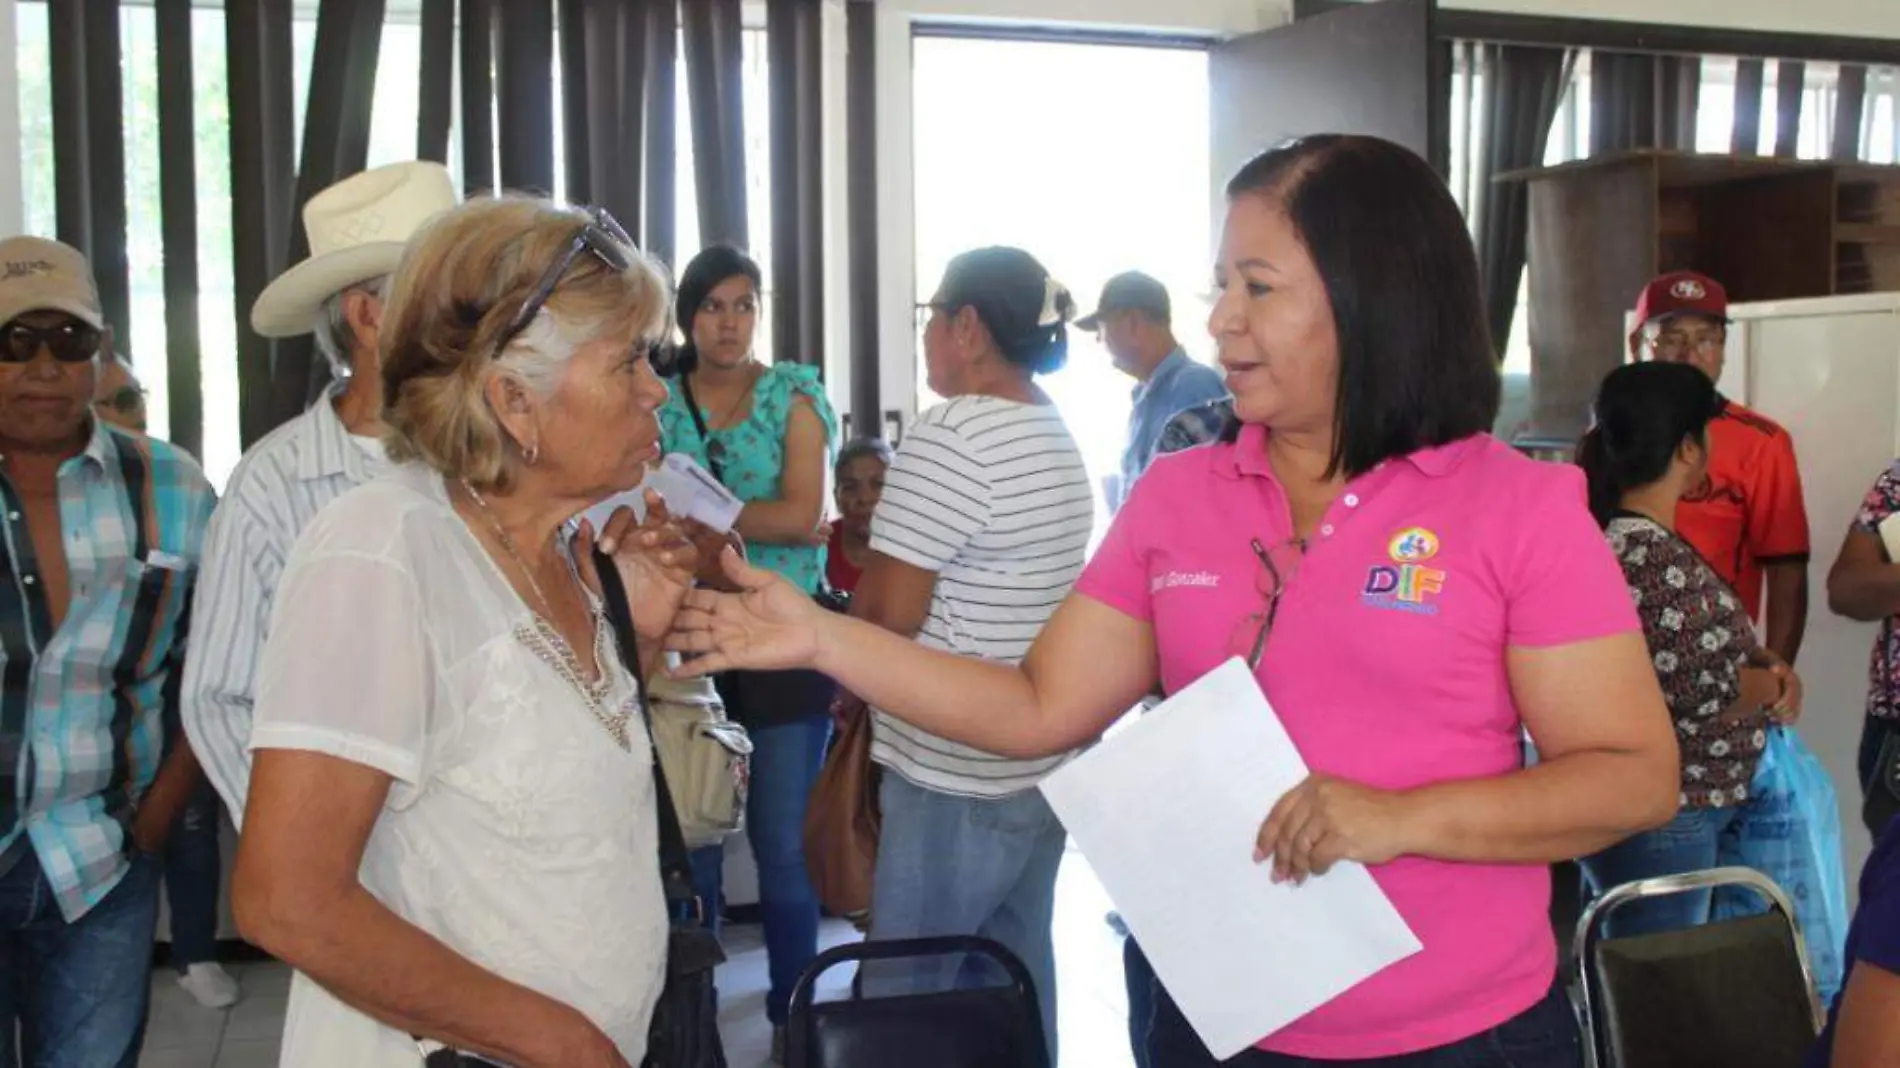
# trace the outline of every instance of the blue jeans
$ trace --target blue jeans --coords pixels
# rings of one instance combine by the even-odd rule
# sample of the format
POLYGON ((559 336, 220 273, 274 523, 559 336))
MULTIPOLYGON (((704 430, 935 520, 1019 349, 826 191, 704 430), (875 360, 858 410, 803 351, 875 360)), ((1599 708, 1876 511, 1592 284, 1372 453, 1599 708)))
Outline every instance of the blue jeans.
MULTIPOLYGON (((768 956, 769 988, 766 1003, 768 1020, 776 1026, 786 1022, 792 989, 817 953, 820 906, 808 874, 803 851, 803 830, 809 797, 823 764, 831 723, 828 714, 750 730, 753 750, 745 827, 758 872, 761 917, 768 956)), ((707 909, 708 923, 716 933, 722 891, 723 845, 696 850, 692 858, 695 889, 707 909)))
POLYGON ((200 781, 185 807, 165 847, 164 868, 165 895, 170 906, 170 961, 181 975, 191 965, 216 960, 216 933, 221 882, 220 834, 221 808, 217 794, 207 781, 200 781))
POLYGON ((1577 1068, 1582 1062, 1582 1048, 1576 1017, 1559 984, 1537 1005, 1495 1028, 1447 1045, 1407 1054, 1372 1059, 1323 1061, 1255 1050, 1218 1062, 1202 1043, 1158 979, 1152 982, 1154 1017, 1148 1036, 1147 1063, 1152 1068, 1214 1068, 1217 1064, 1239 1068, 1341 1068, 1352 1065, 1381 1068, 1577 1068))
MULTIPOLYGON (((1035 788, 997 800, 961 797, 925 789, 886 768, 881 785, 882 820, 873 894, 870 937, 875 940, 899 940, 942 935, 979 935, 1002 944, 1022 960, 1034 982, 1051 1064, 1057 1064, 1056 985, 1052 929, 1056 880, 1066 844, 1066 831, 1035 788)), ((888 996, 996 984, 995 969, 954 959, 926 958, 866 965, 864 989, 867 996, 888 996)))
MULTIPOLYGON (((1744 807, 1681 810, 1675 819, 1658 829, 1636 835, 1593 856, 1580 860, 1591 899, 1620 884, 1648 878, 1686 873, 1740 863, 1738 831, 1744 807)), ((1613 938, 1686 928, 1706 923, 1712 915, 1713 891, 1701 890, 1632 902, 1613 911, 1603 925, 1604 936, 1613 938)), ((1756 900, 1746 911, 1758 911, 1760 902, 1756 900)), ((1753 900, 1753 895, 1740 892, 1740 896, 1753 900)))
POLYGON ((34 853, 29 849, 0 880, 0 1068, 129 1068, 138 1062, 149 998, 149 978, 158 902, 159 863, 153 856, 134 856, 128 871, 104 899, 76 921, 69 924, 60 913, 34 853), (17 1027, 23 1058, 16 1060, 13 1043, 17 1027))

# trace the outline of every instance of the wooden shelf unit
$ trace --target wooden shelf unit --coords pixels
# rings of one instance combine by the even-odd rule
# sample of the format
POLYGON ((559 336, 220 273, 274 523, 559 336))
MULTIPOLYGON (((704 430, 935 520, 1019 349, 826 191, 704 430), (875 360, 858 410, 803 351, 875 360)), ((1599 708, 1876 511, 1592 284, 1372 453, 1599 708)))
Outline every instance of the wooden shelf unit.
POLYGON ((1527 182, 1530 190, 1528 256, 1533 383, 1532 432, 1541 436, 1572 437, 1586 426, 1589 403, 1602 376, 1628 356, 1624 319, 1645 282, 1660 273, 1694 269, 1719 280, 1736 303, 1900 290, 1900 168, 1824 161, 1802 161, 1647 150, 1611 154, 1557 167, 1511 172, 1496 180, 1527 182))

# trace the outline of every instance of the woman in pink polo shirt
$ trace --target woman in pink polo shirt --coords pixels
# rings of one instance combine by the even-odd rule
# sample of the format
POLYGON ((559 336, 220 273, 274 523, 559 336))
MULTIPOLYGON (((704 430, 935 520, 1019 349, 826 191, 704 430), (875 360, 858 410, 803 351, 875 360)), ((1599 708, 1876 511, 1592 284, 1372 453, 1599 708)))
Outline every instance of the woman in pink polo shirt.
MULTIPOLYGON (((877 705, 932 732, 993 752, 1025 756, 1058 752, 1093 738, 1158 683, 1173 693, 1231 657, 1245 658, 1315 774, 1262 817, 1257 853, 1279 878, 1301 880, 1346 859, 1367 864, 1424 948, 1228 1062, 1258 1068, 1318 1061, 1406 1066, 1574 1067, 1580 1056, 1572 1015, 1556 984, 1547 863, 1592 853, 1675 814, 1676 744, 1622 574, 1586 507, 1582 477, 1574 468, 1534 463, 1488 436, 1500 387, 1465 222, 1437 175, 1409 151, 1377 139, 1325 135, 1293 142, 1251 161, 1231 182, 1210 324, 1238 416, 1219 442, 1160 459, 1136 487, 1095 559, 1020 668, 963 661, 811 608, 807 597, 732 558, 727 564, 744 595, 693 594, 672 644, 707 655, 693 670, 814 665, 877 705), (1519 739, 1528 728, 1541 762, 1525 769, 1519 739)), ((1214 1064, 1159 985, 1145 1052, 1153 1068, 1214 1064)))

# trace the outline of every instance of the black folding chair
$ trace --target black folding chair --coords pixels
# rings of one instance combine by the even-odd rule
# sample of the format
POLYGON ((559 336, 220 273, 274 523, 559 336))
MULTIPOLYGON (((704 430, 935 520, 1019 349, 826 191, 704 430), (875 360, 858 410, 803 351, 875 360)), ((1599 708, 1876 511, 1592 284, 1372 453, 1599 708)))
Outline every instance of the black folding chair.
POLYGON ((1576 996, 1588 1068, 1787 1068, 1800 1064, 1824 1020, 1814 988, 1805 946, 1790 900, 1774 882, 1753 869, 1731 867, 1633 882, 1609 889, 1586 909, 1575 933, 1576 996), (1770 907, 1765 914, 1715 921, 1688 928, 1610 939, 1599 936, 1601 923, 1620 908, 1645 899, 1721 887, 1742 887, 1763 897, 1770 907))
POLYGON ((1049 1068, 1036 991, 1026 967, 1007 948, 991 940, 969 935, 841 945, 819 955, 799 979, 790 1002, 786 1049, 789 1068, 1049 1068), (818 980, 830 969, 847 964, 938 957, 987 958, 1001 970, 1005 981, 996 986, 890 996, 863 996, 863 983, 854 983, 851 997, 821 1003, 815 999, 818 980))

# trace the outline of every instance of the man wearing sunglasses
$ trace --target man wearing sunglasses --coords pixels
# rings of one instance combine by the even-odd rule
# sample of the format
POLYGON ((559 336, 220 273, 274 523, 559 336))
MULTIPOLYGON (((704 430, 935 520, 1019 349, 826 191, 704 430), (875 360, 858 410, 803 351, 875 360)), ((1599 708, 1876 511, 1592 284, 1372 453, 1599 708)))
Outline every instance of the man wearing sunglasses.
MULTIPOLYGON (((1788 664, 1794 662, 1804 634, 1808 605, 1809 529, 1794 448, 1787 431, 1768 418, 1730 400, 1709 427, 1710 449, 1708 472, 1702 485, 1683 498, 1676 519, 1679 532, 1739 594, 1751 617, 1763 622, 1763 644, 1788 664)), ((1652 279, 1639 296, 1636 311, 1637 330, 1629 338, 1631 357, 1689 364, 1719 383, 1725 367, 1728 301, 1724 288, 1712 278, 1683 270, 1652 279)))
POLYGON ((205 571, 195 612, 201 629, 186 667, 182 708, 185 730, 233 819, 241 825, 251 769, 249 746, 258 662, 282 567, 298 535, 325 505, 384 472, 381 373, 377 350, 384 287, 412 233, 460 199, 448 171, 437 163, 407 161, 353 175, 312 197, 302 212, 312 255, 284 272, 262 292, 251 311, 252 327, 263 336, 281 339, 314 333, 317 348, 329 359, 336 380, 316 405, 254 444, 235 468, 206 539, 205 571))
POLYGON ((194 573, 214 494, 195 461, 169 445, 111 428, 92 412, 104 323, 90 267, 78 251, 56 242, 21 236, 0 243, 0 580, 0 935, 0 1044, 11 1049, 17 1027, 24 1064, 130 1066, 137 1062, 146 1008, 161 851, 198 777, 193 754, 166 727, 165 706, 175 697, 194 573))

